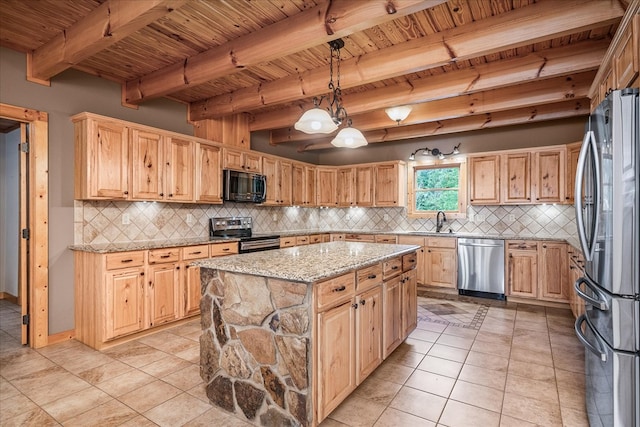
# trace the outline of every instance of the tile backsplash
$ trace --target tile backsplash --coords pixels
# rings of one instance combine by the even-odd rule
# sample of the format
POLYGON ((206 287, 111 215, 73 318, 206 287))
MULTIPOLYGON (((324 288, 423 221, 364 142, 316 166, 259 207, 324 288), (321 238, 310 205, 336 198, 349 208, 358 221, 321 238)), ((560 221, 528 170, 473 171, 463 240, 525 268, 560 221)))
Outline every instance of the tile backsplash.
MULTIPOLYGON (((208 221, 209 217, 249 216, 253 218, 254 233, 263 233, 305 230, 334 231, 435 231, 435 219, 409 219, 405 208, 320 208, 268 207, 239 203, 226 203, 222 205, 202 205, 148 202, 122 202, 74 201, 74 244, 97 244, 204 237, 208 236, 208 221)), ((572 205, 519 205, 515 206, 469 206, 466 219, 450 220, 445 226, 445 232, 450 228, 455 232, 472 233, 510 237, 574 237, 576 233, 574 209, 572 205)))

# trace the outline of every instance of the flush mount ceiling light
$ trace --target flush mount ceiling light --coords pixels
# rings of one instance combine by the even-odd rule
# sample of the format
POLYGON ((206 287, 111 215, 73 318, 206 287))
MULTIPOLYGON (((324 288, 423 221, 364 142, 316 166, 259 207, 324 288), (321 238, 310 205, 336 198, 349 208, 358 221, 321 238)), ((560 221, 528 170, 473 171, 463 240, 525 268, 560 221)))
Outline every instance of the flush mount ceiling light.
POLYGON ((345 46, 343 39, 337 39, 328 43, 330 47, 330 80, 328 86, 330 92, 328 96, 314 97, 314 108, 306 111, 294 125, 295 129, 308 134, 328 134, 334 132, 341 124, 346 122, 348 125, 340 131, 331 142, 335 147, 346 147, 355 148, 368 144, 361 132, 351 126, 351 121, 348 117, 346 110, 342 104, 342 96, 340 84, 340 49, 345 46), (323 99, 327 99, 328 105, 327 109, 322 109, 320 105, 323 99), (334 57, 336 64, 336 79, 334 84, 334 57))
POLYGON ((403 106, 399 106, 387 108, 386 107, 385 111, 389 118, 397 122, 398 126, 402 120, 405 120, 412 110, 412 107, 409 105, 405 105, 403 106))
POLYGON ((459 148, 461 144, 459 144, 454 147, 452 151, 448 153, 444 153, 437 148, 432 149, 428 148, 422 148, 415 151, 409 156, 409 160, 411 161, 415 160, 415 155, 421 152, 423 156, 431 155, 441 160, 445 159, 447 156, 456 155, 460 153, 459 148))

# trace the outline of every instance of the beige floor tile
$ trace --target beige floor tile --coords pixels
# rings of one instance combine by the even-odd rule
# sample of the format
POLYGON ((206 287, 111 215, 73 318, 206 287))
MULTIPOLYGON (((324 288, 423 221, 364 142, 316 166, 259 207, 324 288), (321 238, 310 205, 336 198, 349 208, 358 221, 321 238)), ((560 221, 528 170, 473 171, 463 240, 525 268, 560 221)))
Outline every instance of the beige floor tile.
POLYGON ((455 385, 449 398, 457 401, 489 410, 495 412, 500 413, 504 394, 501 390, 458 380, 455 385))
POLYGON ((451 325, 446 327, 443 333, 448 335, 452 335, 467 338, 474 338, 478 335, 478 331, 474 329, 455 326, 451 325))
POLYGON ((42 405, 54 401, 58 399, 89 388, 92 386, 85 381, 69 373, 65 373, 57 378, 57 382, 47 382, 39 386, 24 392, 24 394, 37 404, 42 405))
POLYGON ((420 329, 434 332, 438 333, 442 333, 448 326, 446 324, 434 323, 434 322, 418 320, 417 329, 420 329))
POLYGON ((511 344, 502 342, 489 342, 485 341, 475 340, 471 348, 472 351, 504 357, 509 357, 511 349, 511 344))
POLYGON ((573 409, 571 408, 561 407, 561 412, 563 424, 564 426, 579 427, 589 427, 589 423, 587 415, 584 409, 580 410, 573 409))
POLYGON ((114 360, 107 355, 101 353, 97 351, 85 347, 78 349, 70 349, 59 352, 50 357, 50 360, 69 371, 75 374, 110 363, 114 360))
POLYGON ((468 350, 448 346, 439 344, 434 344, 432 348, 429 350, 428 355, 458 362, 464 362, 468 354, 468 350))
POLYGON ((20 377, 24 377, 34 373, 42 371, 56 366, 53 362, 46 358, 35 352, 17 352, 4 358, 7 360, 0 362, 0 375, 8 380, 13 380, 20 377))
POLYGON ((503 413, 500 419, 500 427, 541 427, 536 424, 528 422, 529 421, 522 420, 508 416, 503 413))
POLYGON ((424 354, 406 350, 406 347, 400 346, 387 358, 389 362, 406 366, 414 368, 417 367, 425 356, 424 354))
POLYGON ((503 391, 505 387, 507 373, 503 371, 494 370, 476 366, 465 364, 460 373, 458 379, 468 382, 492 388, 503 391))
POLYGON ((551 347, 550 344, 548 332, 540 332, 523 329, 515 329, 512 341, 512 346, 514 347, 538 350, 538 351, 545 350, 550 351, 551 347))
POLYGON ((409 387, 404 386, 398 393, 389 406, 395 409, 426 419, 434 422, 438 421, 446 403, 447 399, 439 396, 409 387))
POLYGON ((247 427, 251 424, 241 421, 241 420, 230 415, 219 409, 213 407, 208 410, 197 417, 184 424, 184 427, 209 427, 213 426, 228 427, 247 427))
POLYGON ((426 355, 418 367, 418 369, 434 373, 453 378, 457 378, 460 371, 463 365, 462 363, 448 360, 432 356, 426 355))
POLYGON ((415 369, 409 367, 392 363, 385 361, 370 376, 379 380, 392 382, 398 384, 404 384, 410 376, 415 369))
POLYGON ((474 340, 473 338, 467 338, 458 336, 442 334, 436 342, 437 344, 469 350, 473 344, 474 340))
POLYGON ((539 350, 517 347, 512 347, 510 355, 511 359, 527 363, 531 363, 553 367, 554 365, 552 356, 550 351, 544 350, 539 351, 539 350))
POLYGON ((131 391, 139 388, 155 380, 152 376, 137 370, 135 370, 97 384, 96 386, 110 395, 116 397, 123 395, 131 391))
POLYGON ((516 360, 511 360, 508 369, 509 374, 515 375, 541 381, 554 381, 555 376, 555 372, 552 367, 531 363, 527 363, 516 360))
POLYGON ((513 323, 504 323, 500 321, 489 321, 485 320, 480 328, 480 332, 488 332, 500 334, 504 335, 509 336, 513 334, 513 323))
POLYGON ((402 387, 402 385, 387 381, 383 381, 373 377, 368 377, 363 383, 359 385, 353 393, 356 396, 366 399, 368 399, 381 404, 388 405, 393 399, 402 387))
POLYGON ((60 424, 53 419, 50 415, 40 408, 38 407, 28 411, 23 412, 16 416, 8 419, 2 423, 2 427, 20 427, 31 426, 38 427, 59 426, 60 424))
POLYGON ((137 368, 147 365, 163 358, 167 357, 167 353, 141 343, 135 342, 130 342, 105 351, 110 356, 122 362, 137 368))
POLYGON ((430 351, 434 343, 408 337, 399 347, 406 347, 410 351, 416 352, 418 353, 425 354, 430 351))
POLYGON ((470 351, 465 362, 467 364, 488 369, 500 371, 507 371, 509 362, 509 358, 493 355, 486 353, 482 353, 474 351, 470 351))
POLYGON ((475 341, 479 341, 493 343, 499 343, 507 345, 510 345, 512 340, 512 334, 506 335, 485 331, 479 331, 475 338, 475 341))
POLYGON ((531 322, 531 321, 516 320, 514 327, 514 332, 527 330, 534 332, 541 332, 548 333, 548 327, 544 318, 542 321, 531 322))
POLYGON ((124 423, 119 425, 119 427, 157 427, 157 424, 153 422, 147 418, 141 415, 137 415, 137 416, 129 420, 124 423))
POLYGON ((356 396, 351 395, 344 400, 328 417, 353 427, 360 426, 372 426, 384 411, 386 409, 386 405, 378 403, 356 396))
MULTIPOLYGON (((4 400, 21 394, 21 392, 16 388, 7 380, 1 377, 0 378, 0 402, 4 400)), ((0 403, 0 408, 2 404, 0 403)))
POLYGON ((200 358, 200 348, 198 343, 196 345, 188 348, 182 351, 175 353, 175 356, 185 360, 191 363, 199 364, 200 358))
POLYGON ((94 387, 89 388, 61 398, 52 402, 42 405, 42 408, 59 422, 63 422, 73 417, 88 411, 113 399, 113 397, 94 387))
POLYGON ((436 342, 441 334, 438 332, 434 332, 422 329, 415 329, 409 336, 410 338, 430 342, 436 342))
POLYGON ((191 389, 186 392, 193 396, 204 402, 205 402, 209 403, 209 399, 207 395, 206 394, 205 384, 204 383, 197 385, 191 389))
POLYGON ((119 361, 114 360, 109 363, 93 368, 87 370, 79 373, 78 376, 88 382, 94 385, 129 372, 135 369, 130 366, 119 361))
POLYGON ((500 420, 500 414, 481 408, 452 400, 449 400, 447 403, 439 422, 439 425, 445 425, 449 427, 498 427, 500 420))
POLYGON ((75 426, 98 426, 103 427, 118 426, 132 419, 138 415, 133 409, 113 398, 112 400, 68 420, 64 425, 75 426))
POLYGON ((179 389, 171 385, 159 380, 157 380, 132 391, 119 397, 118 400, 140 413, 142 413, 172 398, 181 393, 179 389))
POLYGON ((408 379, 405 385, 411 387, 430 393, 445 397, 449 396, 455 383, 455 379, 436 374, 429 372, 418 370, 416 370, 408 379))
POLYGON ((167 355, 167 357, 163 358, 139 368, 142 371, 157 378, 162 378, 170 374, 178 371, 193 365, 188 361, 172 355, 167 355))
POLYGON ((584 373, 584 348, 583 351, 576 353, 565 353, 558 355, 554 353, 553 360, 554 365, 556 368, 578 373, 584 373))
POLYGON ((511 417, 541 425, 542 426, 561 426, 562 422, 559 404, 554 404, 531 398, 527 398, 513 393, 505 393, 502 412, 504 414, 511 417))
POLYGON ((585 381, 584 374, 556 369, 556 377, 559 400, 562 408, 568 408, 578 410, 583 412, 586 406, 585 391, 585 381))
POLYGON ((167 427, 180 426, 192 420, 210 409, 211 405, 207 404, 192 396, 186 393, 183 393, 143 413, 143 415, 160 426, 167 427))
POLYGON ((194 341, 174 334, 169 332, 160 332, 158 333, 149 335, 138 340, 138 342, 145 344, 149 346, 170 354, 175 354, 195 345, 194 341))
POLYGON ((38 406, 25 396, 21 394, 18 394, 6 399, 3 399, 0 405, 0 425, 3 425, 10 419, 24 413, 30 412, 38 408, 38 406))
POLYGON ((423 427, 435 427, 436 423, 414 415, 391 408, 387 408, 376 422, 373 427, 396 427, 400 426, 423 427))
POLYGON ((559 405, 559 399, 555 379, 553 379, 542 381, 516 375, 508 374, 505 393, 512 394, 517 394, 526 398, 530 396, 543 401, 559 405))
POLYGON ((200 376, 199 366, 194 364, 195 365, 190 365, 180 370, 168 375, 162 377, 162 380, 184 391, 191 389, 199 384, 203 384, 203 380, 200 376))
POLYGON ((516 310, 494 307, 490 307, 487 311, 486 317, 492 319, 505 320, 509 320, 514 321, 516 316, 516 310))

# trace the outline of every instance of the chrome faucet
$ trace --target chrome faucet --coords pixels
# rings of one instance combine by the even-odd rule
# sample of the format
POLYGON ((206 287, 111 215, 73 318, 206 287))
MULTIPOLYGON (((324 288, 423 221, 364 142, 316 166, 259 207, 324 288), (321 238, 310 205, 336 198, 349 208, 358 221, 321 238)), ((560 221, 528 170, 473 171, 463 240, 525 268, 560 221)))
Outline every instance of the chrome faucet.
POLYGON ((440 232, 443 227, 445 222, 447 222, 446 216, 444 212, 443 211, 439 211, 437 212, 436 221, 436 232, 440 232), (442 219, 441 217, 442 214, 442 219))

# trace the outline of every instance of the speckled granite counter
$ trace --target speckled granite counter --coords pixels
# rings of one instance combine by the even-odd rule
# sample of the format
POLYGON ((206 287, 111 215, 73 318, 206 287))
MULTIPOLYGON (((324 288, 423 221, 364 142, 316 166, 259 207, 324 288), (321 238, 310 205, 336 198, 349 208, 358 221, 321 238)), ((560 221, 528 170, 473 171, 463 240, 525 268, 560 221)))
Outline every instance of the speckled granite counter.
POLYGON ((222 243, 236 241, 240 240, 237 238, 219 238, 211 239, 208 237, 186 238, 161 241, 160 240, 146 241, 137 241, 118 243, 86 245, 75 245, 69 246, 69 250, 98 253, 110 253, 165 248, 187 246, 214 243, 222 243))
POLYGON ((418 250, 420 246, 410 245, 381 244, 354 242, 331 242, 303 246, 215 258, 195 262, 194 264, 201 267, 236 273, 246 274, 292 281, 311 283, 329 278, 418 250))

